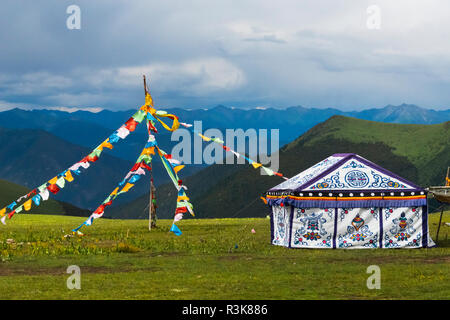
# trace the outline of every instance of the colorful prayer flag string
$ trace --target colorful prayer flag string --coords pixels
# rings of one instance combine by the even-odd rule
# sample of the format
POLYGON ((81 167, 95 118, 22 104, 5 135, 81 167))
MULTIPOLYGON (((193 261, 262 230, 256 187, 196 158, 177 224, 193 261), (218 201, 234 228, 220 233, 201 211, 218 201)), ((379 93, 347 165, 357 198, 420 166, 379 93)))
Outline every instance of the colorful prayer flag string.
POLYGON ((237 158, 241 157, 248 161, 252 166, 256 169, 260 167, 265 171, 267 175, 271 176, 275 175, 280 177, 286 180, 288 180, 288 178, 284 176, 280 172, 276 172, 269 168, 262 165, 262 164, 255 161, 249 158, 244 155, 237 152, 226 146, 222 140, 218 138, 213 138, 205 136, 193 129, 190 129, 194 126, 191 124, 180 122, 180 125, 191 130, 196 134, 201 137, 204 141, 209 142, 211 141, 222 145, 222 147, 225 151, 233 153, 237 158))
POLYGON ((79 226, 71 231, 77 232, 84 226, 91 226, 94 220, 102 217, 104 213, 105 208, 111 205, 114 200, 121 194, 128 192, 135 184, 141 177, 141 175, 145 175, 145 169, 149 171, 152 170, 150 166, 152 159, 151 157, 142 157, 147 154, 147 147, 144 148, 133 166, 122 181, 118 183, 117 187, 113 190, 98 208, 92 213, 88 219, 79 226))
MULTIPOLYGON (((83 226, 91 226, 94 220, 102 217, 106 207, 111 205, 114 200, 121 194, 129 191, 145 172, 143 169, 151 170, 152 155, 155 155, 155 147, 169 176, 174 183, 178 191, 177 208, 175 213, 174 222, 170 231, 178 236, 182 234, 180 230, 174 223, 183 219, 183 213, 189 212, 193 215, 193 207, 188 198, 185 192, 186 187, 182 185, 177 173, 185 166, 181 162, 175 159, 158 147, 155 136, 150 132, 157 132, 155 125, 155 116, 158 121, 160 116, 166 116, 174 120, 171 127, 160 121, 166 129, 170 131, 174 128, 178 129, 177 118, 164 112, 159 112, 154 109, 144 105, 141 109, 146 110, 147 114, 146 119, 149 136, 148 140, 145 146, 134 165, 125 177, 105 200, 91 215, 86 221, 72 231, 78 233, 83 226)), ((145 101, 152 101, 150 98, 145 101)))
POLYGON ((140 108, 130 119, 93 150, 93 151, 78 162, 43 184, 42 185, 31 190, 28 194, 23 196, 4 208, 0 210, 1 221, 4 225, 7 216, 10 220, 14 214, 21 212, 23 208, 28 212, 31 208, 31 202, 29 201, 14 209, 19 203, 33 196, 32 199, 36 206, 40 205, 41 201, 46 201, 49 197, 49 192, 56 194, 66 185, 66 182, 72 182, 74 179, 74 175, 78 175, 81 174, 80 168, 87 169, 89 168, 91 163, 96 162, 100 157, 104 149, 104 148, 113 149, 113 145, 117 143, 120 139, 125 139, 130 133, 136 129, 136 126, 144 120, 147 113, 140 108))

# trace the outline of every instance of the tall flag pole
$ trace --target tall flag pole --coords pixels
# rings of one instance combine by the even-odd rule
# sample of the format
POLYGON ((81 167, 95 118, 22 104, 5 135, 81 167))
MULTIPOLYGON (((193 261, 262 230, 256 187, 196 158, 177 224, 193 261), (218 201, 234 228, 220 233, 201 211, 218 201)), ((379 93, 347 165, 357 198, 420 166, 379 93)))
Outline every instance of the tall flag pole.
MULTIPOLYGON (((149 205, 149 231, 151 231, 153 225, 154 226, 156 227, 156 219, 153 219, 153 217, 156 213, 152 212, 154 211, 153 204, 153 191, 154 187, 153 182, 153 176, 151 171, 150 178, 149 205)), ((148 93, 148 89, 146 81, 146 77, 147 76, 143 75, 144 88, 145 92, 145 96, 147 97, 148 93)))

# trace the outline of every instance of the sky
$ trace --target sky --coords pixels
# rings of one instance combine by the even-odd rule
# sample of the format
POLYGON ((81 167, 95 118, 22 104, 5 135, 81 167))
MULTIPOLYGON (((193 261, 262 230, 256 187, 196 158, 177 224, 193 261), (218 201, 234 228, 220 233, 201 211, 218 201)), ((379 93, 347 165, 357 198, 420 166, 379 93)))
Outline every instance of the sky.
POLYGON ((38 1, 2 0, 0 11, 0 111, 16 107, 27 109, 35 108, 117 110, 135 108, 143 103, 142 75, 147 74, 152 95, 158 107, 208 108, 220 105, 243 108, 266 107, 284 108, 297 105, 320 108, 334 107, 344 110, 358 110, 408 103, 438 110, 450 108, 450 1, 385 0, 306 0, 252 1, 208 0, 172 1, 42 0, 38 1), (80 29, 69 29, 66 22, 74 17, 66 10, 72 4, 80 8, 80 29))

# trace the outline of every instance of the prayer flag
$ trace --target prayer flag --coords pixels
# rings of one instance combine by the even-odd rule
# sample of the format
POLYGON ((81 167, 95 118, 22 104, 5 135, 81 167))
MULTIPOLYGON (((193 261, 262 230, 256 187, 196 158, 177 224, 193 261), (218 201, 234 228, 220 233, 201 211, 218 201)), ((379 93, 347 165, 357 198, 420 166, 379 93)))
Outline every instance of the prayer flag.
POLYGON ((176 235, 179 236, 182 234, 181 230, 174 224, 172 224, 172 226, 170 230, 172 232, 176 235))

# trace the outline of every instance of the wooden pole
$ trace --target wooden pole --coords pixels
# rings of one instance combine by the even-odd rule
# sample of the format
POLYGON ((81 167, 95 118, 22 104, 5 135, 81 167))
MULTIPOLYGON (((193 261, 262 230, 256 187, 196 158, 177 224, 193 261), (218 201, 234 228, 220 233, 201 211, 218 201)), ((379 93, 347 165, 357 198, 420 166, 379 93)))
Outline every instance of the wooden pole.
POLYGON ((444 184, 446 186, 450 186, 449 176, 450 172, 450 167, 448 167, 447 171, 446 180, 444 184))
POLYGON ((151 176, 150 178, 150 187, 149 204, 149 231, 151 231, 153 222, 152 220, 153 212, 153 180, 151 176))
POLYGON ((146 82, 146 77, 147 76, 143 75, 143 79, 144 85, 145 94, 146 96, 148 92, 148 88, 146 82))
POLYGON ((438 238, 441 224, 442 220, 443 212, 444 212, 445 204, 442 205, 442 210, 441 212, 439 221, 437 230, 436 239, 436 243, 438 242, 438 238))
MULTIPOLYGON (((149 202, 149 231, 151 231, 152 227, 153 206, 153 190, 154 186, 153 185, 152 172, 150 172, 150 183, 149 202)), ((147 76, 143 75, 144 88, 145 92, 145 96, 147 96, 148 92, 148 90, 146 81, 146 77, 147 76)))

